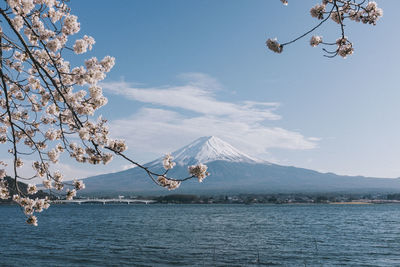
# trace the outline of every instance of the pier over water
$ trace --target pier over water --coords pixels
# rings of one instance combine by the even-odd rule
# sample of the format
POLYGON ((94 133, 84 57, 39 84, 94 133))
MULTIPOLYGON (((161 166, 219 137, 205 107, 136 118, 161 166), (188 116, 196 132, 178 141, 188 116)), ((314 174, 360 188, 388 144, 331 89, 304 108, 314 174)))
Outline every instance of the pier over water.
POLYGON ((157 202, 155 200, 135 199, 126 199, 120 198, 108 199, 94 198, 92 199, 83 199, 63 200, 56 200, 52 201, 52 203, 57 204, 73 204, 92 203, 100 203, 104 204, 109 203, 124 203, 129 204, 134 203, 145 204, 149 204, 157 202))

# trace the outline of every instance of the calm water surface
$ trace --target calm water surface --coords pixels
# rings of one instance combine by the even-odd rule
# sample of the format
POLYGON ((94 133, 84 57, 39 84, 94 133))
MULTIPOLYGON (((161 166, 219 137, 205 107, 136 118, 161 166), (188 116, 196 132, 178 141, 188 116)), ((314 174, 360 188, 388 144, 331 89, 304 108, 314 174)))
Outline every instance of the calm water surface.
POLYGON ((39 215, 39 227, 32 227, 24 224, 24 216, 17 206, 0 206, 0 220, 2 224, 0 230, 0 266, 252 266, 400 266, 400 205, 116 205, 54 205, 48 210, 39 215))

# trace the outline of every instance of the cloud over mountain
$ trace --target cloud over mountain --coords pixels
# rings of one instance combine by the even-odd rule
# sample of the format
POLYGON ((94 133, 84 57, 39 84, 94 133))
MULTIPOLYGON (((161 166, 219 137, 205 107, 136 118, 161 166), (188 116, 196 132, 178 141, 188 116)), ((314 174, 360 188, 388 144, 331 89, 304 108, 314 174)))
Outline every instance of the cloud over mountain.
POLYGON ((211 135, 220 136, 246 151, 255 154, 266 154, 270 148, 291 149, 295 150, 312 149, 317 146, 318 139, 311 137, 306 137, 297 131, 285 129, 277 125, 277 121, 281 120, 281 116, 276 112, 280 104, 275 102, 269 102, 250 100, 236 102, 224 100, 222 86, 213 78, 203 73, 190 73, 179 75, 184 81, 184 85, 152 87, 138 87, 122 81, 101 83, 107 93, 119 95, 142 105, 138 111, 125 117, 111 121, 112 134, 116 137, 126 139, 130 148, 138 152, 151 151, 155 153, 164 153, 176 147, 181 146, 202 135, 207 136, 211 135))

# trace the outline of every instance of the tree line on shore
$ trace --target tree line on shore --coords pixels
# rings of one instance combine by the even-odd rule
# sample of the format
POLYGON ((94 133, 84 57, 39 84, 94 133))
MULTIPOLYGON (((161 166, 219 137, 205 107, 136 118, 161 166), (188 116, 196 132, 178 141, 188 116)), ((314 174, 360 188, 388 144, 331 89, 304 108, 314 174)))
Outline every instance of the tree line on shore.
POLYGON ((302 203, 323 203, 350 202, 359 200, 366 201, 372 201, 376 200, 380 201, 395 200, 400 200, 400 193, 312 193, 308 194, 302 193, 278 193, 276 194, 249 194, 227 195, 216 195, 212 196, 202 195, 203 196, 187 194, 172 194, 163 196, 151 197, 146 197, 138 196, 134 198, 143 198, 156 200, 159 203, 193 204, 279 204, 302 203))

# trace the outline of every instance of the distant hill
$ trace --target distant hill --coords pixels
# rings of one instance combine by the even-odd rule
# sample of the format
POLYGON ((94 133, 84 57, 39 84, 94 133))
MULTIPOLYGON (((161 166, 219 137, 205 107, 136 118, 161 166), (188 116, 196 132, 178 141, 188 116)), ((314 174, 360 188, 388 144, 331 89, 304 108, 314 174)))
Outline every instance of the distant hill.
MULTIPOLYGON (((8 183, 8 187, 10 194, 11 197, 17 192, 15 186, 15 180, 8 176, 4 178, 7 182, 8 183)), ((42 191, 43 190, 38 190, 38 192, 37 193, 33 195, 29 195, 30 198, 43 198, 47 196, 51 199, 55 197, 49 195, 49 194, 42 191)), ((27 189, 28 185, 22 182, 18 181, 18 187, 20 191, 21 192, 26 195, 27 195, 27 189)), ((7 200, 4 200, 0 199, 0 204, 6 203, 10 203, 12 202, 11 198, 7 200)))
MULTIPOLYGON (((389 179, 358 176, 343 176, 330 173, 322 173, 312 170, 275 164, 252 157, 241 152, 229 144, 218 138, 212 136, 200 138, 188 145, 172 153, 174 160, 177 164, 171 171, 170 175, 176 177, 188 177, 187 167, 199 162, 206 163, 211 174, 203 183, 199 183, 194 179, 184 183, 173 193, 217 194, 222 193, 270 193, 305 192, 400 192, 400 179, 389 179)), ((145 172, 138 168, 132 168, 124 171, 100 175, 83 179, 87 187, 80 194, 128 193, 137 194, 166 194, 168 191, 155 185, 147 176, 145 172)), ((162 171, 162 157, 145 165, 156 171, 162 171)))

